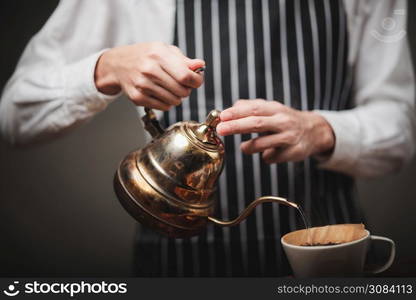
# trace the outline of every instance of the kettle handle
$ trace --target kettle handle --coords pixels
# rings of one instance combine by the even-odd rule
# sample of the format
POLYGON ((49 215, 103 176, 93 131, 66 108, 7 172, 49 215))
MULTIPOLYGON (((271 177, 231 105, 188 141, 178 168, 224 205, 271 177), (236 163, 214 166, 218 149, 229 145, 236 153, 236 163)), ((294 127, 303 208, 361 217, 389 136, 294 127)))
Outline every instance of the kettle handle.
POLYGON ((218 225, 225 226, 233 226, 238 224, 246 218, 252 211, 257 205, 264 203, 271 202, 275 202, 284 205, 289 206, 294 208, 298 208, 298 205, 296 203, 287 201, 285 198, 278 197, 272 196, 263 196, 258 198, 249 204, 242 212, 238 217, 232 220, 226 221, 220 220, 213 217, 208 217, 208 220, 218 225))
POLYGON ((145 107, 144 110, 145 110, 145 114, 142 118, 143 123, 144 121, 144 126, 145 128, 150 134, 153 138, 157 138, 165 132, 163 128, 161 126, 156 116, 156 115, 152 109, 145 107))

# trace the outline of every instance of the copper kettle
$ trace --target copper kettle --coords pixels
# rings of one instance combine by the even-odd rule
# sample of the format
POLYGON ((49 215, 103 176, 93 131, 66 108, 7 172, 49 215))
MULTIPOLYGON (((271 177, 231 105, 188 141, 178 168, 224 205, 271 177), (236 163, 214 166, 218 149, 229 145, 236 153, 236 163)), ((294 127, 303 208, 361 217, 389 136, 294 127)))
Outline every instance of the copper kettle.
POLYGON ((203 124, 192 121, 179 122, 170 126, 167 130, 162 129, 153 110, 145 108, 146 115, 142 118, 146 129, 154 139, 144 147, 128 154, 120 164, 114 178, 114 186, 116 194, 124 208, 140 223, 170 237, 180 238, 193 236, 199 234, 206 226, 209 221, 222 226, 230 226, 238 224, 259 204, 265 202, 275 202, 297 208, 296 204, 279 197, 269 196, 260 197, 251 203, 236 219, 229 221, 218 220, 212 216, 216 200, 216 183, 222 171, 224 163, 224 146, 215 129, 220 120, 219 116, 220 112, 216 110, 211 111, 203 124))

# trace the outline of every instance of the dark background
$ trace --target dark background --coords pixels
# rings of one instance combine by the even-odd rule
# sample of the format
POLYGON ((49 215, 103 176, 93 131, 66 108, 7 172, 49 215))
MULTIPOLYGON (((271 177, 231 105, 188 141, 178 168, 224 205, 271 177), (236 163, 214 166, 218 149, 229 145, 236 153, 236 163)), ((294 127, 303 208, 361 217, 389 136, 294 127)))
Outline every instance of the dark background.
MULTIPOLYGON (((120 206, 113 192, 112 177, 120 159, 131 150, 140 146, 140 124, 133 106, 125 99, 120 99, 110 105, 106 111, 96 116, 92 121, 62 138, 49 143, 23 149, 12 148, 0 139, 0 276, 128 276, 132 274, 132 254, 135 223, 120 206)), ((398 174, 374 180, 358 181, 360 199, 368 222, 375 234, 388 236, 397 242, 397 259, 391 274, 402 276, 416 275, 415 257, 416 249, 415 233, 416 225, 416 159, 398 174)), ((27 42, 42 26, 57 4, 57 0, 46 0, 38 1, 21 0, 17 1, 0 1, 0 84, 1 90, 13 71, 16 63, 27 42)), ((409 19, 408 33, 414 55, 416 54, 416 1, 409 1, 408 15, 409 19)))

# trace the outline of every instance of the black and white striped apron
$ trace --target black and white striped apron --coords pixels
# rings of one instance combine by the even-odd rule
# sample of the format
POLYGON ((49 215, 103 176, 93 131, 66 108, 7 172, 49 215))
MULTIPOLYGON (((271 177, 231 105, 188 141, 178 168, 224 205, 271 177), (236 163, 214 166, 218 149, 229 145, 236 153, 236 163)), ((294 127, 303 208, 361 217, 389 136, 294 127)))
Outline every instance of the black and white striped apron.
MULTIPOLYGON (((342 1, 319 0, 177 0, 175 43, 187 56, 202 58, 206 60, 205 84, 194 92, 180 106, 164 114, 165 126, 183 120, 203 121, 209 111, 215 108, 221 110, 230 107, 236 100, 261 98, 282 103, 299 110, 341 110, 349 107, 349 94, 352 81, 347 68, 348 41, 346 17, 342 1)), ((295 210, 275 204, 268 204, 258 207, 240 226, 228 228, 209 226, 203 235, 187 239, 170 239, 159 236, 140 226, 137 236, 136 247, 136 271, 138 276, 279 276, 289 274, 290 270, 280 244, 280 236, 295 229, 303 228, 303 223, 295 210)), ((318 169, 316 162, 310 159, 300 162, 268 165, 263 162, 260 155, 242 155, 239 146, 241 142, 256 137, 256 133, 225 137, 226 165, 219 180, 218 201, 216 216, 225 219, 233 218, 254 199, 262 195, 276 195, 284 197, 301 205, 313 226, 330 224, 362 221, 353 200, 353 180, 345 175, 318 169)))

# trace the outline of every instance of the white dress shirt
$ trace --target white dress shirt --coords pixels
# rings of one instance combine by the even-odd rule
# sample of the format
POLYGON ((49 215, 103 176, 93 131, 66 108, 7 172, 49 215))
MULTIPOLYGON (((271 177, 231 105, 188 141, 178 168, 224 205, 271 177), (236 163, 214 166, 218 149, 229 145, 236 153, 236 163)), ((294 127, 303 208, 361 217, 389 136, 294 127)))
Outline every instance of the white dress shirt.
MULTIPOLYGON (((97 60, 106 49, 121 45, 154 41, 172 43, 174 31, 175 0, 139 0, 123 1, 101 0, 63 0, 41 30, 31 39, 22 56, 13 75, 5 86, 0 103, 0 129, 7 140, 14 144, 25 144, 54 137, 59 133, 73 128, 92 118, 120 95, 110 96, 99 93, 94 82, 94 71, 97 60)), ((353 109, 342 111, 318 111, 332 126, 336 139, 334 151, 330 157, 321 163, 320 167, 356 176, 374 177, 397 170, 412 157, 415 147, 414 79, 408 42, 405 36, 407 0, 343 0, 348 15, 349 43, 349 64, 354 71, 353 109)))

